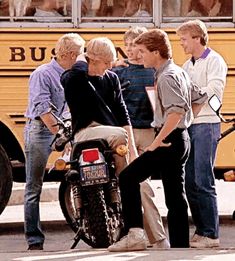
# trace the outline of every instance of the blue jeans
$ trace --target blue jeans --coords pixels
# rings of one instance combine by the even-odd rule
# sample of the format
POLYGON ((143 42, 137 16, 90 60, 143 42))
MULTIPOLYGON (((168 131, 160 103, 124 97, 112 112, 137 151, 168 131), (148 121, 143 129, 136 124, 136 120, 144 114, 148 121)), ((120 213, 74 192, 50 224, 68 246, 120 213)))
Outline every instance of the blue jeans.
POLYGON ((216 123, 210 124, 205 123, 201 124, 194 124, 189 127, 189 133, 191 140, 191 149, 189 158, 186 164, 186 178, 185 176, 186 193, 191 211, 193 220, 196 227, 195 233, 199 235, 209 237, 214 239, 219 237, 219 221, 217 205, 217 196, 215 188, 215 181, 213 169, 218 141, 220 134, 220 124, 216 123))
POLYGON ((50 145, 54 137, 43 123, 39 120, 29 120, 26 124, 24 132, 25 143, 26 165, 26 177, 25 200, 24 208, 25 222, 25 234, 28 245, 39 243, 44 243, 44 235, 42 231, 40 223, 39 206, 40 197, 42 188, 45 169, 49 155, 50 155, 51 151, 50 145))

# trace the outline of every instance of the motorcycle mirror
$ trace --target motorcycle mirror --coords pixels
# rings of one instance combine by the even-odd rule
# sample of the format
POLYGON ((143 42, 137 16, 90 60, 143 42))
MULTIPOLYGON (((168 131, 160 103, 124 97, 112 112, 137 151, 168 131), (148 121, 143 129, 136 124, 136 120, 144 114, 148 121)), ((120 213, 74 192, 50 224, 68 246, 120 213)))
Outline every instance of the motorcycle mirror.
POLYGON ((222 105, 221 101, 220 100, 217 95, 214 94, 208 101, 208 103, 212 109, 216 112, 217 116, 219 117, 221 121, 227 123, 227 122, 231 122, 231 120, 227 120, 223 118, 223 117, 220 113, 220 109, 222 105))
POLYGON ((209 100, 208 102, 211 108, 215 111, 217 115, 219 115, 219 111, 222 105, 222 104, 217 95, 214 94, 209 100))

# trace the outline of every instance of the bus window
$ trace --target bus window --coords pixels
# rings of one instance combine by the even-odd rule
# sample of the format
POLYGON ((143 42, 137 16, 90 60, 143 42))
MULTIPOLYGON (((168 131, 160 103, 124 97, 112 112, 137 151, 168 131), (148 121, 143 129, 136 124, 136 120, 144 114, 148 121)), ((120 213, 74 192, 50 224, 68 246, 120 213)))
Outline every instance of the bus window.
POLYGON ((64 22, 70 19, 71 21, 71 0, 14 0, 0 0, 0 14, 1 20, 7 21, 6 20, 7 17, 11 22, 19 22, 25 21, 32 22, 49 23, 53 23, 64 22), (6 16, 3 20, 1 16, 6 16))
POLYGON ((126 9, 123 15, 124 16, 130 16, 138 18, 137 19, 133 21, 142 22, 152 22, 153 12, 153 10, 152 1, 141 0, 139 1, 128 0, 127 2, 126 0, 126 9))
POLYGON ((182 18, 184 19, 189 17, 194 18, 196 17, 206 21, 232 21, 233 9, 233 0, 163 0, 162 3, 163 3, 162 8, 163 22, 172 21, 174 22, 174 16, 175 18, 175 22, 179 22, 179 19, 182 18))
POLYGON ((83 0, 81 9, 82 17, 82 22, 90 21, 103 22, 106 20, 105 22, 142 22, 146 23, 153 22, 153 0, 126 0, 122 1, 116 0, 83 0))
POLYGON ((9 0, 1 0, 0 3, 0 16, 9 16, 9 0))
POLYGON ((191 0, 187 16, 208 16, 212 17, 217 16, 232 16, 232 0, 191 0))
POLYGON ((181 11, 181 7, 182 3, 181 2, 183 1, 179 0, 163 0, 162 3, 162 10, 163 16, 170 17, 174 17, 178 16, 179 18, 181 11))
POLYGON ((233 3, 235 0, 148 0, 59 0, 0 0, 0 19, 1 27, 12 27, 12 22, 14 23, 13 27, 70 27, 77 28, 120 27, 129 27, 138 24, 148 27, 175 27, 179 23, 184 22, 185 20, 197 18, 209 23, 214 27, 220 27, 222 21, 224 26, 234 27, 233 18, 235 21, 235 14, 233 14, 233 3), (213 24, 215 22, 217 26, 213 24))
POLYGON ((47 0, 35 0, 37 1, 32 1, 30 7, 27 8, 25 16, 34 16, 33 20, 36 22, 50 22, 52 23, 63 22, 65 21, 64 16, 71 16, 71 8, 67 8, 72 4, 67 2, 69 1, 47 0))
POLYGON ((95 17, 97 14, 97 12, 100 7, 101 1, 99 0, 83 0, 82 3, 81 11, 82 17, 95 17))

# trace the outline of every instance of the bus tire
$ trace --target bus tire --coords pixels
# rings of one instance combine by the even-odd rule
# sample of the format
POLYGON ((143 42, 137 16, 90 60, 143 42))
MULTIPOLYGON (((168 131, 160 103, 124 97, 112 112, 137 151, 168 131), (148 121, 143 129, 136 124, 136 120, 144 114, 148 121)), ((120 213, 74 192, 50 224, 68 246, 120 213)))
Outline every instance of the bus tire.
POLYGON ((13 179, 12 174, 12 169, 10 161, 3 147, 0 144, 0 214, 2 213, 6 206, 9 200, 12 190, 13 179))

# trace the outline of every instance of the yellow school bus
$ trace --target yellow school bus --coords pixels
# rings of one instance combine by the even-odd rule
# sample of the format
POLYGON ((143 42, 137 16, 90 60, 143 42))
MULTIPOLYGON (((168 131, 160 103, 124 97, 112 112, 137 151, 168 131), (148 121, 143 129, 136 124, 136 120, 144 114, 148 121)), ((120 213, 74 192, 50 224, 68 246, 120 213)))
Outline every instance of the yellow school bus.
MULTIPOLYGON (((235 0, 204 1, 204 6, 194 6, 192 0, 114 0, 110 1, 104 0, 49 0, 50 11, 44 9, 46 0, 32 0, 22 1, 0 0, 0 214, 7 203, 10 193, 12 179, 19 182, 25 182, 24 164, 25 160, 24 154, 23 129, 26 121, 24 114, 27 106, 28 84, 29 75, 38 66, 49 61, 54 54, 54 46, 60 36, 68 32, 77 32, 87 41, 95 36, 107 36, 115 43, 119 57, 125 57, 125 51, 123 47, 123 34, 131 26, 144 26, 148 28, 161 28, 169 34, 173 49, 173 58, 177 64, 182 65, 187 58, 182 49, 175 31, 178 25, 186 20, 198 18, 206 22, 208 28, 210 46, 221 54, 228 65, 228 73, 222 108, 222 112, 225 117, 235 117, 235 31, 234 27, 235 17, 235 0)), ((216 173, 222 173, 226 171, 235 169, 235 133, 231 133, 220 142, 216 162, 216 173)), ((60 175, 46 175, 44 180, 60 180, 60 175)), ((48 168, 56 156, 52 155, 48 163, 48 168)), ((223 124, 223 130, 230 126, 223 124)))

